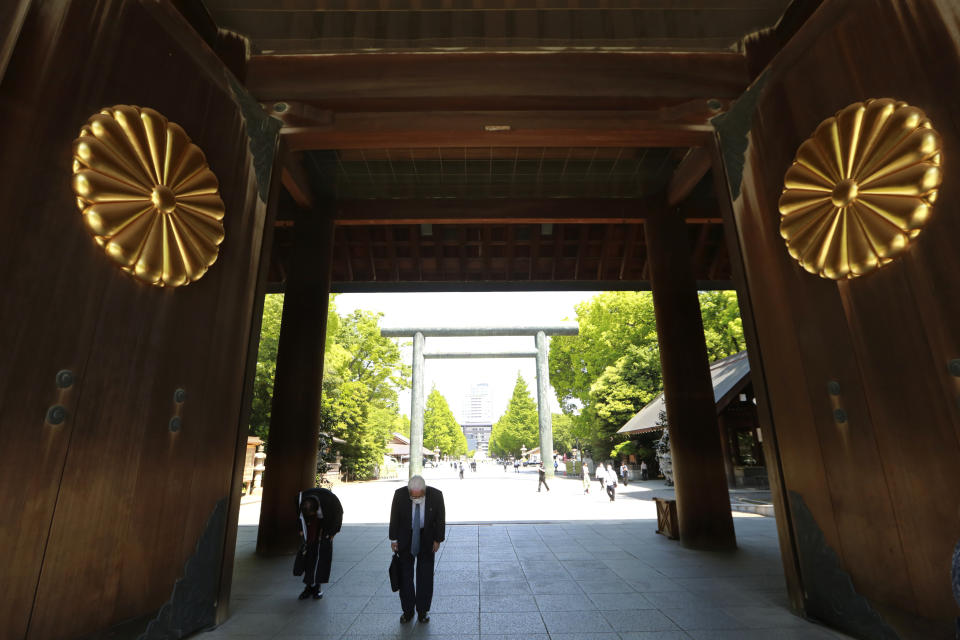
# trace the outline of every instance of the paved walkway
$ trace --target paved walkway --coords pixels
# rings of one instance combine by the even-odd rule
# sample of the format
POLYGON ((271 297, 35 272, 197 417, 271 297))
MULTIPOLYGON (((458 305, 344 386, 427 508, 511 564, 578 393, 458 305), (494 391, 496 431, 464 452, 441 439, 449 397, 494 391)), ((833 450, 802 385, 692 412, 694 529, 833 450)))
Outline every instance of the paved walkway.
MULTIPOLYGON (((514 638, 532 640, 827 640, 847 637, 794 616, 788 609, 774 519, 753 516, 735 517, 739 548, 733 555, 690 551, 656 533, 655 513, 642 484, 632 485, 613 503, 595 492, 584 497, 578 480, 557 478, 550 493, 536 494, 536 473, 518 474, 482 469, 460 481, 450 469, 427 470, 428 482, 444 491, 448 512, 448 532, 437 558, 435 595, 429 624, 399 624, 399 597, 390 591, 387 571, 390 555, 385 522, 391 494, 402 481, 357 484, 335 489, 344 505, 346 525, 335 541, 332 576, 321 601, 295 599, 303 586, 291 574, 292 558, 260 558, 254 554, 256 526, 240 526, 230 619, 218 629, 195 636, 201 640, 250 637, 307 640, 413 638, 487 640, 514 638), (456 524, 494 518, 498 524, 456 524)), ((255 514, 245 505, 247 521, 255 514)))

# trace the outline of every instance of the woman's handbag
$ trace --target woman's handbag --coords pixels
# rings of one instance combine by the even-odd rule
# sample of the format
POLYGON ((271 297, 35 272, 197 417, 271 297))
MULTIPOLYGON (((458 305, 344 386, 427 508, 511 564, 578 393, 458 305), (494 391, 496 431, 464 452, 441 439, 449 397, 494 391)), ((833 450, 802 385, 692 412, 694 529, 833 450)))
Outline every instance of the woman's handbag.
POLYGON ((307 547, 306 543, 301 543, 300 547, 295 557, 293 572, 294 577, 303 575, 305 571, 307 547))
POLYGON ((392 592, 399 591, 401 583, 401 562, 397 553, 394 553, 389 567, 389 574, 392 592))

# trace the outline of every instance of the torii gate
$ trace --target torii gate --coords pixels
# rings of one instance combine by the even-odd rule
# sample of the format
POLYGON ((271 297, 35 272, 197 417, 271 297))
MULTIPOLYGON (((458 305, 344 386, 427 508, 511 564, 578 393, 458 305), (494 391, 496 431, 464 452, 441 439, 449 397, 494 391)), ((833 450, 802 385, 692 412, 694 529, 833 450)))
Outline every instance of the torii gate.
MULTIPOLYGON (((497 358, 536 358, 538 421, 541 456, 551 454, 553 450, 552 423, 549 402, 549 379, 546 335, 578 335, 579 329, 576 323, 569 322, 548 326, 484 327, 464 328, 382 328, 381 335, 385 337, 413 337, 409 476, 422 473, 424 410, 423 366, 425 359, 497 358), (483 336, 534 336, 536 349, 519 351, 475 352, 424 352, 425 337, 479 337, 483 336)), ((554 476, 552 465, 544 465, 548 477, 554 476)))

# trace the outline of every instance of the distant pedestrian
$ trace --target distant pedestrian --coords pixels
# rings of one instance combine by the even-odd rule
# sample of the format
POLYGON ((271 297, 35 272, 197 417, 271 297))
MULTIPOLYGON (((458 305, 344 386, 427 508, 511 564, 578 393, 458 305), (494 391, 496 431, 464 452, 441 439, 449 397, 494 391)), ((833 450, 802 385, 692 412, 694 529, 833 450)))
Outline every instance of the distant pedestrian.
POLYGON ((464 467, 462 461, 459 465, 459 478, 462 480, 464 477, 464 467))
POLYGON ((610 501, 615 501, 615 490, 617 486, 617 476, 611 464, 608 462, 605 472, 605 479, 607 495, 609 496, 610 501))
POLYGON ((605 471, 602 462, 597 464, 595 474, 596 479, 599 483, 601 492, 605 489, 605 471))
POLYGON ((558 468, 558 462, 556 458, 554 460, 554 465, 555 473, 557 472, 558 468))
POLYGON ((514 460, 514 465, 515 473, 519 473, 519 470, 520 464, 519 460, 514 460))
POLYGON ((589 467, 585 463, 581 463, 581 477, 583 485, 584 494, 589 494, 590 487, 591 481, 589 475, 589 467))
POLYGON ((622 483, 626 486, 628 485, 628 475, 629 471, 625 461, 622 461, 620 468, 620 474, 622 483))
POLYGON ((539 478, 537 491, 540 492, 541 490, 541 485, 546 488, 549 493, 550 489, 546 481, 545 471, 542 461, 538 467, 538 474, 539 478))
POLYGON ((645 461, 641 461, 640 470, 641 476, 641 480, 645 481, 648 480, 648 469, 647 465, 645 461))

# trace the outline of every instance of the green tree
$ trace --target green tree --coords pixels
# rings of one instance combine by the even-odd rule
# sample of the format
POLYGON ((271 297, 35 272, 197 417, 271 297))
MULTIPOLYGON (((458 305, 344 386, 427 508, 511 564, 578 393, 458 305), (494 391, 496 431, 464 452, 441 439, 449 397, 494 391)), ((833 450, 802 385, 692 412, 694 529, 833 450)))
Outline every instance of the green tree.
POLYGON ((445 398, 437 389, 433 387, 427 399, 424 414, 424 449, 429 450, 439 449, 445 455, 458 456, 467 453, 467 441, 458 423, 445 398))
MULTIPOLYGON (((489 446, 492 455, 520 455, 522 445, 530 449, 538 446, 539 435, 537 406, 530 394, 526 384, 519 372, 512 396, 508 404, 506 411, 493 426, 489 446)), ((553 452, 547 452, 548 457, 553 452)))
POLYGON ((576 435, 573 429, 573 420, 571 416, 562 413, 558 414, 554 413, 551 418, 554 448, 561 454, 569 453, 574 448, 576 435))
POLYGON ((250 434, 268 440, 276 362, 283 305, 283 294, 270 294, 265 296, 255 376, 249 427, 250 434))
MULTIPOLYGON (((578 336, 555 336, 550 342, 550 377, 564 412, 573 416, 572 429, 585 446, 592 448, 594 457, 608 455, 620 437, 614 434, 622 425, 662 390, 662 382, 652 295, 648 292, 604 292, 577 306, 578 336)), ((735 292, 701 292, 700 301, 709 360, 715 360, 735 353, 743 348, 743 336, 735 292)))
POLYGON ((328 339, 325 355, 325 368, 321 400, 321 425, 323 430, 347 441, 341 449, 343 463, 351 477, 362 479, 371 477, 382 462, 390 432, 403 427, 397 404, 397 389, 405 386, 407 368, 401 363, 399 347, 391 340, 380 335, 378 314, 358 310, 346 316, 328 320, 328 339))
POLYGON ((713 291, 699 293, 701 313, 703 319, 705 340, 708 353, 708 358, 711 362, 739 352, 745 349, 745 343, 737 296, 735 291, 713 291))

